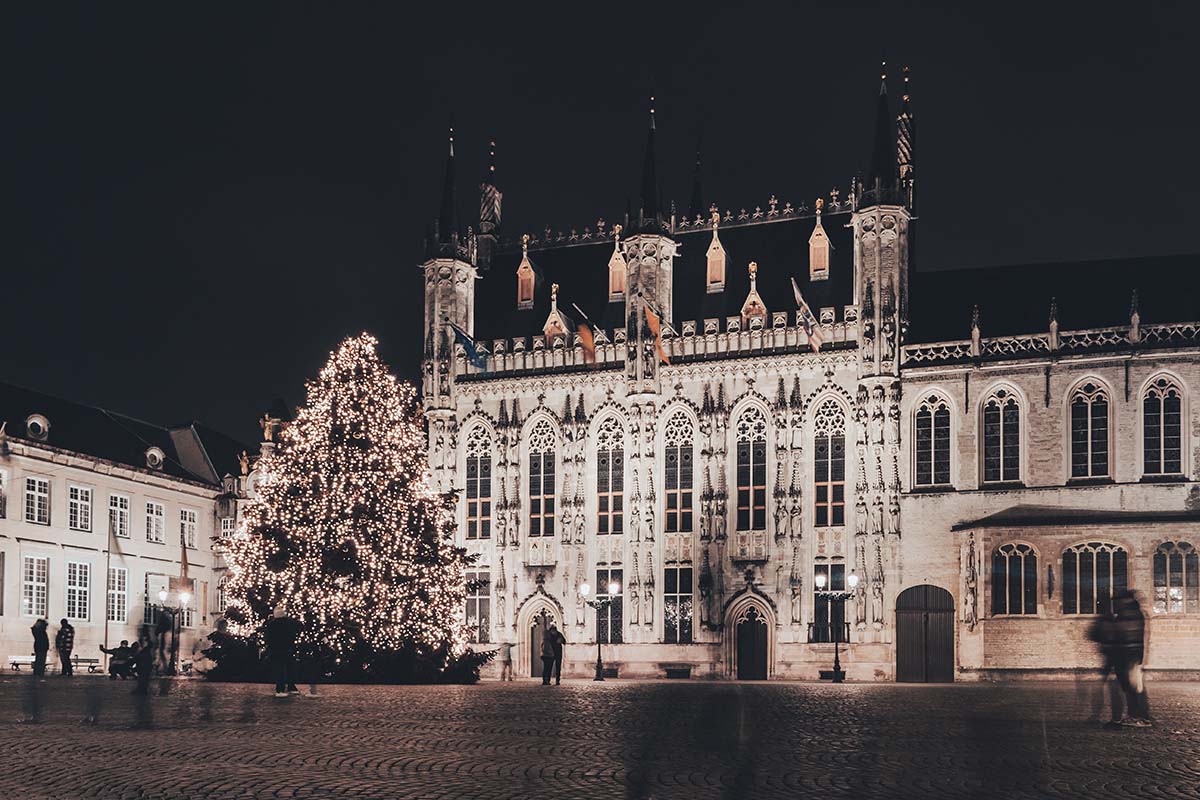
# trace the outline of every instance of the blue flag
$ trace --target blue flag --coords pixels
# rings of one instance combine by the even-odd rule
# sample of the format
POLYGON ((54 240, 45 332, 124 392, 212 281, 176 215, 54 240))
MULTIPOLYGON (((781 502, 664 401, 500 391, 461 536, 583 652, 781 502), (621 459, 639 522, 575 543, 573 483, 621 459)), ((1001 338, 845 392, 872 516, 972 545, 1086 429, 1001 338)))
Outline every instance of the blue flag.
POLYGON ((448 323, 454 334, 456 342, 464 348, 465 354, 469 362, 478 369, 485 372, 487 368, 486 358, 486 354, 481 350, 473 339, 463 330, 451 323, 448 323))

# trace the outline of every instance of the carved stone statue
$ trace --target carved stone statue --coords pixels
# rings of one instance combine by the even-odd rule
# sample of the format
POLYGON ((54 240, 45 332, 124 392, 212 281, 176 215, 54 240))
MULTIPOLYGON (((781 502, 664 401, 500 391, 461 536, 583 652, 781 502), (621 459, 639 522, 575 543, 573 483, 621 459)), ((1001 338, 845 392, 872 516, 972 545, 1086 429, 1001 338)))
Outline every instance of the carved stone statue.
POLYGON ((874 625, 876 629, 882 628, 884 623, 883 600, 883 586, 881 581, 873 581, 871 588, 872 595, 871 599, 872 619, 874 625))
POLYGON ((872 444, 882 444, 884 435, 884 425, 885 415, 881 404, 877 402, 873 405, 869 425, 869 439, 872 444))
POLYGON ((790 614, 790 620, 793 627, 798 627, 802 621, 802 596, 801 587, 793 585, 791 589, 790 614))
POLYGON ((856 588, 853 600, 853 606, 855 625, 856 629, 862 630, 866 628, 867 600, 865 582, 860 581, 856 588))
POLYGON ((868 512, 865 497, 860 494, 857 498, 855 505, 855 533, 859 535, 868 533, 868 512))
POLYGON ((977 616, 977 571, 975 567, 976 557, 974 534, 970 533, 968 540, 968 545, 966 558, 964 604, 964 619, 969 630, 972 632, 978 621, 977 616))
POLYGON ((240 474, 243 476, 247 476, 250 471, 250 467, 249 458, 246 451, 242 450, 238 458, 240 470, 240 474))
POLYGON ((263 432, 263 442, 275 442, 277 435, 282 424, 282 420, 274 417, 268 412, 258 421, 263 432))
POLYGON ((651 554, 647 554, 647 575, 643 585, 643 593, 645 602, 644 625, 653 625, 654 619, 654 605, 655 585, 653 563, 651 554))
POLYGON ((883 530, 883 500, 882 496, 877 494, 873 499, 872 505, 871 522, 871 532, 875 534, 882 534, 883 530))
POLYGON ((501 509, 496 515, 495 522, 497 547, 502 548, 506 546, 507 542, 506 529, 507 531, 507 513, 501 509))
POLYGON ((898 495, 892 494, 889 499, 888 510, 888 533, 899 536, 900 532, 900 501, 898 495))
POLYGON ((900 435, 900 409, 898 405, 893 403, 889 406, 888 413, 887 435, 886 440, 888 445, 894 446, 899 443, 900 435))

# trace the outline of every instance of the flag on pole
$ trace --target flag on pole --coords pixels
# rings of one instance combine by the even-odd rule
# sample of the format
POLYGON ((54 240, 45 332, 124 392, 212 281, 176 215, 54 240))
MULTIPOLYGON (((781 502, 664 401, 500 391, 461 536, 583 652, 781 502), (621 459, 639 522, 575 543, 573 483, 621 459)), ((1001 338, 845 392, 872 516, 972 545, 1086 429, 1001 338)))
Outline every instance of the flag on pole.
POLYGON ((181 531, 180 538, 181 550, 180 573, 180 579, 186 582, 189 577, 189 563, 187 553, 187 547, 186 538, 181 531))
POLYGON ((464 331, 452 323, 448 323, 454 334, 457 343, 463 347, 468 361, 479 370, 483 371, 487 371, 486 355, 478 346, 476 342, 464 331))
POLYGON ((800 312, 800 318, 801 324, 807 334, 810 345, 814 353, 818 353, 823 342, 823 337, 816 319, 802 296, 794 277, 790 280, 793 287, 796 303, 800 312))
POLYGON ((664 349, 661 334, 661 319, 659 315, 652 310, 649 304, 644 302, 644 309, 648 326, 655 339, 655 346, 662 363, 670 365, 670 361, 664 349))
POLYGON ((584 362, 588 364, 595 364, 596 360, 595 339, 589 324, 590 320, 587 316, 577 304, 572 303, 572 307, 578 312, 583 321, 578 324, 577 329, 577 333, 583 352, 584 362))

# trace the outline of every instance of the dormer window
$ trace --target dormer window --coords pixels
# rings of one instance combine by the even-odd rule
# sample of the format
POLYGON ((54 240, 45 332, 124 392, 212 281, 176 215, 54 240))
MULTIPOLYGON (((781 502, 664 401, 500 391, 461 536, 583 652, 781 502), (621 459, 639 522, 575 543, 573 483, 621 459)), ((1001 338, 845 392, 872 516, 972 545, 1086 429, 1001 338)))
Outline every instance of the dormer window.
POLYGON ((527 253, 529 237, 526 233, 522 238, 523 255, 517 270, 517 307, 521 310, 533 309, 534 301, 535 274, 527 253))
POLYGON ((45 441, 48 437, 50 426, 46 417, 40 414, 33 414, 26 418, 25 426, 28 438, 39 441, 45 441))
POLYGON ((150 447, 145 452, 146 464, 148 468, 156 470, 161 469, 165 460, 165 454, 159 447, 150 447))
POLYGON ((706 287, 708 293, 718 293, 723 291, 725 283, 726 252, 718 236, 718 227, 720 219, 719 212, 714 211, 712 217, 712 240, 707 251, 706 287))
POLYGON ((614 250, 608 264, 609 278, 609 301, 624 299, 627 289, 627 263, 620 251, 620 240, 621 226, 617 224, 614 228, 614 250))
POLYGON ((809 241, 810 281, 827 279, 829 272, 829 254, 831 246, 827 235, 823 228, 821 218, 823 199, 818 198, 816 202, 816 222, 809 241))
POLYGON ((750 290, 741 310, 741 320, 746 329, 750 328, 750 319, 757 319, 761 323, 765 323, 768 311, 762 298, 757 289, 757 278, 758 266, 756 262, 751 262, 748 267, 750 279, 750 290))

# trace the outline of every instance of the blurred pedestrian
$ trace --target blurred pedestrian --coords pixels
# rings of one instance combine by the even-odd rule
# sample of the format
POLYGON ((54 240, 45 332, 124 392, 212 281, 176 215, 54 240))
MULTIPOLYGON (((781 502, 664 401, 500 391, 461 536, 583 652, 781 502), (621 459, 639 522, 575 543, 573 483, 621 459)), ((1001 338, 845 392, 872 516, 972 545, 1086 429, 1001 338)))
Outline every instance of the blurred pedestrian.
POLYGON ((75 635, 75 631, 67 619, 63 618, 60 622, 60 628, 55 639, 55 645, 61 661, 61 676, 66 677, 73 676, 71 657, 75 635))
POLYGON ((135 720, 132 727, 139 729, 151 728, 153 724, 149 685, 154 669, 155 650, 149 625, 142 625, 139 634, 139 639, 134 656, 134 672, 137 678, 137 685, 133 692, 135 700, 135 720))
POLYGON ((40 678, 44 677, 47 658, 49 649, 48 622, 43 618, 39 618, 31 628, 33 636, 33 648, 34 662, 32 667, 34 676, 40 678))
POLYGON ((102 645, 99 646, 100 651, 110 656, 108 671, 111 679, 116 680, 119 676, 122 681, 131 675, 132 665, 132 651, 127 640, 122 640, 117 648, 107 648, 102 645))
POLYGON ((501 668, 500 676, 499 680, 502 682, 506 681, 511 682, 513 679, 512 654, 512 644, 508 642, 501 642, 499 645, 497 658, 501 668))
POLYGON ((1110 609, 1098 616, 1089 627, 1088 638, 1097 644, 1101 659, 1100 676, 1100 683, 1092 699, 1092 719, 1099 720, 1103 709, 1105 693, 1107 693, 1111 704, 1110 720, 1104 724, 1106 728, 1120 727, 1120 723, 1124 716, 1124 699, 1116 673, 1114 646, 1116 635, 1116 619, 1114 611, 1110 609))
POLYGON ((1125 695, 1128 716, 1121 720, 1122 725, 1134 727, 1152 727, 1142 666, 1145 646, 1145 617, 1134 594, 1128 590, 1121 590, 1114 598, 1116 616, 1115 625, 1114 657, 1118 680, 1125 695))
POLYGON ((564 653, 564 648, 566 641, 565 637, 559 630, 554 623, 550 623, 546 636, 551 641, 553 649, 555 681, 556 685, 561 684, 561 672, 564 653))
POLYGON ((550 685, 555 659, 555 649, 553 640, 548 629, 543 636, 541 650, 541 660, 543 665, 542 676, 542 681, 543 685, 550 685))
POLYGON ((265 644, 275 679, 275 697, 283 697, 300 693, 295 684, 295 665, 296 643, 300 630, 300 625, 296 620, 288 616, 283 605, 278 605, 273 609, 272 616, 266 623, 264 633, 265 644))
POLYGON ((170 663, 167 651, 168 636, 172 634, 174 629, 174 618, 172 612, 165 607, 159 607, 157 611, 156 620, 155 637, 158 649, 158 660, 160 673, 165 674, 169 672, 170 663))

